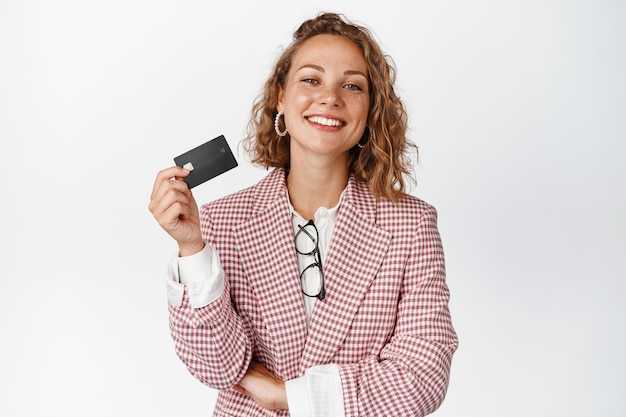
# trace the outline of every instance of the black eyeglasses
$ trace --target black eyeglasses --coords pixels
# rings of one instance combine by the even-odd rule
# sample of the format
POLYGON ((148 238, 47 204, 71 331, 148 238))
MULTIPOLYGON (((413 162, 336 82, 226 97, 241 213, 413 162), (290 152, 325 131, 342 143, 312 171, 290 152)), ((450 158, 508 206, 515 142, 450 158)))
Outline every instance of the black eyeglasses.
POLYGON ((295 238, 295 245, 297 253, 306 256, 313 256, 314 262, 310 264, 301 272, 300 276, 302 291, 306 296, 312 297, 316 297, 320 300, 325 299, 324 276, 322 266, 321 257, 318 244, 319 234, 313 220, 309 220, 304 226, 298 225, 299 229, 296 233, 295 238))

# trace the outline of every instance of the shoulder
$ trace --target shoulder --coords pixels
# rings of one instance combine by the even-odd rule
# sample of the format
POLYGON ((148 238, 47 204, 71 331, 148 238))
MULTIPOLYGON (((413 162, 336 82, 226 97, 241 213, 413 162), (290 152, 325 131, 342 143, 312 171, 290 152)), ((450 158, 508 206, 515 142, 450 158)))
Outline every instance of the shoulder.
POLYGON ((382 206, 391 211, 394 211, 400 214, 405 213, 420 216, 429 213, 436 213, 435 207, 422 199, 412 195, 406 195, 397 202, 399 203, 394 203, 387 200, 382 202, 382 206))
POLYGON ((200 210, 202 217, 207 216, 213 218, 226 218, 232 221, 238 221, 246 218, 250 216, 252 212, 257 211, 280 196, 284 191, 284 172, 281 170, 274 170, 256 184, 203 205, 200 210))
POLYGON ((403 197, 396 203, 386 199, 376 199, 365 182, 354 179, 350 192, 351 200, 362 211, 375 218, 375 223, 384 228, 389 229, 415 229, 420 221, 427 219, 436 221, 437 216, 437 212, 434 206, 423 200, 415 196, 408 194, 403 197))
POLYGON ((396 230, 415 231, 423 222, 436 224, 437 220, 437 211, 434 206, 419 198, 408 194, 396 203, 386 200, 378 201, 377 219, 377 223, 386 228, 396 230))
POLYGON ((249 206, 254 200, 255 190, 258 184, 248 187, 231 194, 202 205, 201 210, 203 212, 208 212, 217 214, 221 212, 228 212, 236 208, 249 206))

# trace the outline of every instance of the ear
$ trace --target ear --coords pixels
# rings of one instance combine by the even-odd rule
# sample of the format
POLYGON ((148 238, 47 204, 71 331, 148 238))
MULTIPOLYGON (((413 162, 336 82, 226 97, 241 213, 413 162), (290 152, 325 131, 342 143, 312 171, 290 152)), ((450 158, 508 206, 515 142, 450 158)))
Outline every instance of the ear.
POLYGON ((276 105, 277 111, 282 112, 284 111, 284 91, 283 87, 279 85, 277 88, 278 90, 278 94, 277 107, 276 105))

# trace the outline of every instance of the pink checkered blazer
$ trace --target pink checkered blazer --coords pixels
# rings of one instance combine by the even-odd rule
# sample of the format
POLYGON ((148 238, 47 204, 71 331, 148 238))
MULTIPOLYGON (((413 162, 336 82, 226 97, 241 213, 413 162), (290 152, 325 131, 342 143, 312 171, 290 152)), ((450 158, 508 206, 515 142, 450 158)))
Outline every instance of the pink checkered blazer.
POLYGON ((333 363, 340 367, 346 416, 422 416, 435 410, 443 400, 448 384, 451 360, 458 343, 448 309, 449 292, 445 282, 444 256, 433 207, 414 197, 403 198, 398 204, 376 200, 365 184, 351 177, 344 195, 324 265, 326 298, 317 302, 307 330, 284 171, 277 168, 257 185, 203 206, 201 210, 201 227, 205 241, 217 249, 225 274, 225 290, 221 298, 203 308, 191 309, 186 293, 181 307, 170 306, 170 326, 177 353, 193 375, 208 386, 220 390, 214 416, 287 416, 289 412, 261 409, 255 402, 231 389, 244 375, 251 359, 257 359, 278 377, 288 380, 304 375, 306 369, 315 365, 333 363))

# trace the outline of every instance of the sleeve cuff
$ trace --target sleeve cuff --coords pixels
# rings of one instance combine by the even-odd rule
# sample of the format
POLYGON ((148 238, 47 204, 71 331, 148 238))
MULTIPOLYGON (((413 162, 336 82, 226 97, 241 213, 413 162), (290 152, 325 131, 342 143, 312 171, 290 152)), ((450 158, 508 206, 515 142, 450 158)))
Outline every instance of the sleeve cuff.
POLYGON ((307 393, 306 382, 306 376, 302 377, 286 381, 285 382, 285 386, 290 416, 295 417, 312 417, 311 411, 311 407, 307 393))
POLYGON ((206 306, 220 297, 224 290, 224 272, 221 265, 217 251, 213 248, 207 245, 204 249, 198 253, 187 257, 180 257, 176 256, 169 262, 168 269, 167 289, 168 301, 174 306, 181 306, 183 301, 184 289, 186 286, 191 306, 195 308, 200 308, 206 306))
POLYGON ((345 411, 343 397, 343 390, 338 365, 333 364, 315 366, 308 369, 303 377, 296 378, 285 382, 285 386, 290 415, 293 417, 345 417, 345 411))

